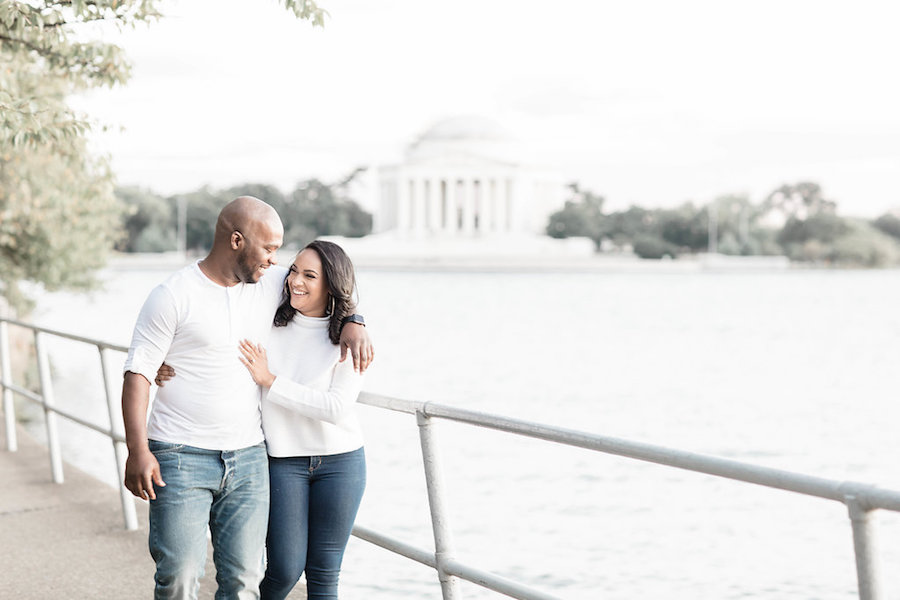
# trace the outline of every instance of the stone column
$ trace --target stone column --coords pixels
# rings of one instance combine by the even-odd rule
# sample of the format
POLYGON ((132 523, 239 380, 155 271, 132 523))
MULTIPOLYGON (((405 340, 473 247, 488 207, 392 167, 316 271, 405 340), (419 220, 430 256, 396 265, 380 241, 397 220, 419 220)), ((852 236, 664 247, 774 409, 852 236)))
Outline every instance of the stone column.
POLYGON ((494 203, 495 199, 494 188, 494 179, 489 177, 482 178, 481 219, 481 231, 484 233, 490 233, 494 231, 495 227, 494 203))
POLYGON ((429 230, 432 232, 439 232, 442 228, 442 217, 443 213, 442 200, 442 192, 441 179, 437 177, 431 177, 429 187, 429 230))
POLYGON ((457 217, 457 179, 454 175, 446 179, 446 200, 444 216, 444 232, 456 234, 458 228, 457 217))
POLYGON ((418 175, 414 180, 414 198, 413 200, 414 212, 412 216, 413 224, 413 229, 416 235, 420 235, 425 232, 426 224, 426 216, 427 202, 425 184, 425 179, 418 175))
POLYGON ((471 235, 474 230, 474 180, 470 178, 466 178, 463 182, 463 220, 461 233, 465 235, 471 235))
POLYGON ((520 219, 519 211, 521 207, 519 203, 520 185, 517 178, 511 178, 508 182, 507 211, 507 219, 508 227, 510 232, 518 232, 521 228, 519 223, 520 219))
POLYGON ((410 201, 410 182, 404 173, 399 173, 396 178, 396 219, 397 231, 402 235, 408 234, 411 228, 410 217, 411 204, 410 201))
POLYGON ((506 177, 496 180, 497 188, 495 191, 495 205, 497 209, 496 218, 496 229, 500 232, 509 232, 509 225, 507 219, 507 211, 509 191, 509 181, 506 177))

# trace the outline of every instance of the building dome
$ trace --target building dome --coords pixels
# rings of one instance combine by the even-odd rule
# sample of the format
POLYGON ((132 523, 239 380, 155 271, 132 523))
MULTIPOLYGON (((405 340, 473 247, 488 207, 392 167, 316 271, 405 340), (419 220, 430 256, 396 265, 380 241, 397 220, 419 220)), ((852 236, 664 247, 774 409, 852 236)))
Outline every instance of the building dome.
POLYGON ((407 149, 407 160, 417 162, 470 160, 472 159, 497 161, 505 163, 516 163, 520 160, 518 145, 508 131, 491 119, 480 116, 455 116, 437 122, 412 142, 407 149))
POLYGON ((418 138, 417 142, 447 140, 488 140, 499 141, 512 139, 509 133, 496 122, 486 117, 470 115, 468 116, 458 116, 445 119, 436 123, 418 138))

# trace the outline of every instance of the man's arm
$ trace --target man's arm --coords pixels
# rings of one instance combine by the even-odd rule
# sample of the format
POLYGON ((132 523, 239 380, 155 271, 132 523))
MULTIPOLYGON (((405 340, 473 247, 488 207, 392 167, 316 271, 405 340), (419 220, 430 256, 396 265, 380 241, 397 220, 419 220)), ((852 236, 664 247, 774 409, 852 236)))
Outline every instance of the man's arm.
POLYGON ((129 353, 124 366, 124 376, 122 396, 122 406, 127 446, 129 454, 125 468, 125 486, 134 496, 151 500, 155 499, 154 483, 159 486, 165 486, 161 476, 158 462, 149 449, 146 423, 149 400, 150 380, 155 374, 158 367, 164 360, 172 343, 177 325, 177 313, 174 296, 165 286, 159 285, 151 292, 141 309, 135 327, 129 353))
POLYGON ((126 442, 128 453, 125 469, 125 486, 134 495, 143 499, 155 500, 154 483, 164 488, 165 484, 162 479, 158 462, 149 449, 147 438, 146 423, 150 384, 144 376, 129 371, 125 373, 123 386, 122 405, 126 442))
POLYGON ((350 351, 353 360, 354 370, 361 373, 365 371, 374 359, 374 348, 364 325, 356 323, 349 322, 341 329, 340 346, 341 351, 340 362, 346 359, 348 350, 350 351))

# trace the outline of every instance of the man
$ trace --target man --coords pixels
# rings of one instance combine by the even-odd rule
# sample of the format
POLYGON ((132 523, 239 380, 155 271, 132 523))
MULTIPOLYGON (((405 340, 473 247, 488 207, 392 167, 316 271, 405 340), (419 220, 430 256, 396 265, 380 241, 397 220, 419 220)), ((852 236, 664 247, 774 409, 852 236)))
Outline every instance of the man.
MULTIPOLYGON (((285 268, 272 268, 283 237, 283 226, 274 208, 255 198, 243 195, 225 206, 219 214, 212 251, 202 260, 180 270, 151 292, 139 315, 124 370, 123 411, 128 452, 124 484, 134 495, 150 501, 149 547, 156 564, 155 598, 196 598, 206 559, 207 527, 211 530, 218 584, 217 599, 258 598, 258 586, 261 579, 269 500, 267 462, 260 417, 258 387, 238 360, 240 339, 264 341, 280 298, 285 268), (149 386, 163 360, 175 368, 179 376, 158 391, 148 423, 149 386)), ((341 340, 342 358, 350 348, 356 366, 364 371, 373 353, 363 325, 352 323, 344 327, 341 340)))

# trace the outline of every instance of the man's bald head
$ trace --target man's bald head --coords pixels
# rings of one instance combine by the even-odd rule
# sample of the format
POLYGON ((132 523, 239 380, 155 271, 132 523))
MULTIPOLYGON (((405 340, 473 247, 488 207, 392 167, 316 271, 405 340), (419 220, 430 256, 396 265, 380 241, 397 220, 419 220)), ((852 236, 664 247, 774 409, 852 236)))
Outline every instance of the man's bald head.
POLYGON ((281 246, 283 239, 283 225, 276 211, 268 204, 257 198, 250 196, 241 196, 228 203, 220 212, 216 224, 214 243, 210 256, 214 262, 227 266, 229 282, 235 280, 246 283, 253 283, 259 280, 264 269, 276 262, 275 251, 281 246))
POLYGON ((283 226, 279 216, 273 207, 261 200, 252 196, 240 196, 227 204, 220 212, 217 220, 215 236, 217 241, 221 235, 227 240, 235 230, 248 233, 260 225, 270 227, 273 232, 283 234, 283 226))

